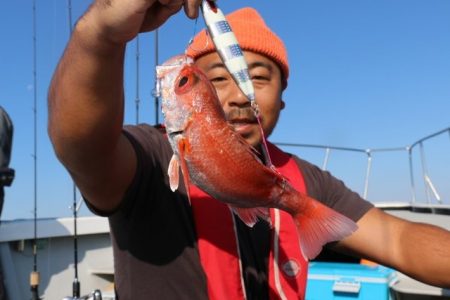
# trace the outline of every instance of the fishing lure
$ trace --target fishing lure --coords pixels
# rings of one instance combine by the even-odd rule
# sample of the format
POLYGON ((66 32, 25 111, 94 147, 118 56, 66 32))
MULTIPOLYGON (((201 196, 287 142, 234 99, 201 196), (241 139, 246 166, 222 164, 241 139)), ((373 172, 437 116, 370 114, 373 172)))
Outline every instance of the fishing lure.
POLYGON ((228 70, 242 91, 252 103, 255 99, 254 88, 249 73, 247 64, 244 58, 243 53, 235 36, 231 28, 224 15, 215 2, 211 0, 204 0, 202 4, 201 9, 207 28, 219 55, 228 70))
POLYGON ((201 6, 201 10, 210 36, 219 55, 225 66, 239 87, 240 89, 249 100, 259 124, 263 145, 263 154, 267 165, 273 167, 269 154, 265 136, 261 124, 261 120, 258 106, 255 100, 255 94, 253 85, 243 53, 234 33, 221 10, 217 7, 216 0, 204 0, 201 6))

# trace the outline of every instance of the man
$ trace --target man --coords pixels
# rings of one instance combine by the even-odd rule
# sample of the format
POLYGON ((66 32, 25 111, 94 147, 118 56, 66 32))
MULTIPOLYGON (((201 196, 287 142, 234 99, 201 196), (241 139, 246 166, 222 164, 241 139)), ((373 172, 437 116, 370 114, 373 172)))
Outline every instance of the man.
MULTIPOLYGON (((13 131, 13 125, 11 120, 4 108, 0 106, 0 219, 1 217, 4 200, 4 186, 10 186, 14 178, 14 170, 8 167, 10 162, 12 145, 13 131)), ((6 294, 3 279, 2 271, 2 267, 0 264, 0 300, 6 299, 6 294)))
MULTIPOLYGON (((221 203, 194 189, 189 195, 193 201, 191 207, 183 185, 174 194, 169 187, 167 169, 172 152, 164 135, 150 125, 123 126, 123 66, 125 46, 140 31, 154 30, 183 6, 188 17, 197 17, 200 0, 185 1, 97 0, 79 21, 53 78, 49 95, 49 131, 57 156, 67 168, 94 212, 109 217, 115 260, 115 285, 119 299, 266 299, 285 296, 289 299, 303 298, 306 274, 306 263, 293 242, 291 225, 286 217, 272 209, 275 220, 281 220, 281 231, 276 234, 267 222, 259 221, 253 229, 247 227, 223 208, 221 203)), ((356 221, 360 228, 350 236, 329 246, 334 250, 364 258, 390 266, 428 283, 450 287, 450 232, 433 226, 407 222, 384 213, 362 199, 329 174, 306 162, 273 148, 271 152, 289 178, 294 178, 299 189, 356 221)), ((262 117, 264 130, 267 135, 271 133, 285 104, 281 97, 289 76, 289 68, 283 43, 265 24, 253 9, 242 9, 228 17, 244 50, 262 117)), ((189 51, 216 89, 223 108, 231 125, 251 145, 259 147, 261 137, 247 100, 232 80, 213 48, 202 42, 202 33, 189 51)))
POLYGON ((12 145, 13 131, 13 125, 11 120, 4 108, 0 106, 0 216, 1 216, 4 200, 4 186, 10 186, 13 180, 14 176, 14 170, 8 167, 10 162, 12 145))

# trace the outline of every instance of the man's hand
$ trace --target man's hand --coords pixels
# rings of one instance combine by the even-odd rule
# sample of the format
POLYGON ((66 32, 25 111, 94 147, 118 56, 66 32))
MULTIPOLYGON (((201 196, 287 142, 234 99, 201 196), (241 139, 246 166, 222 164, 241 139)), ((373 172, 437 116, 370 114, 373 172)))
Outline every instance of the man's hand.
POLYGON ((187 16, 195 19, 198 15, 198 10, 202 0, 98 0, 94 2, 89 11, 80 21, 87 20, 90 27, 95 29, 100 34, 102 39, 114 43, 123 44, 131 40, 140 32, 144 32, 154 30, 160 26, 171 16, 176 13, 183 7, 187 16))

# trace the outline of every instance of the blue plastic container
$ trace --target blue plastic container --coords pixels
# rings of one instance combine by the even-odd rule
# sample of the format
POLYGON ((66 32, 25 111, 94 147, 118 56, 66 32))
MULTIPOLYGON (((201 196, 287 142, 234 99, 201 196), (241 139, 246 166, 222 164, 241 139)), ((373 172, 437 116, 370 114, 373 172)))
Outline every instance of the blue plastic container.
POLYGON ((389 287, 396 279, 396 272, 389 268, 382 266, 371 266, 349 263, 310 262, 309 267, 306 295, 306 300, 333 300, 338 299, 381 300, 386 300, 391 299, 390 294, 389 287))

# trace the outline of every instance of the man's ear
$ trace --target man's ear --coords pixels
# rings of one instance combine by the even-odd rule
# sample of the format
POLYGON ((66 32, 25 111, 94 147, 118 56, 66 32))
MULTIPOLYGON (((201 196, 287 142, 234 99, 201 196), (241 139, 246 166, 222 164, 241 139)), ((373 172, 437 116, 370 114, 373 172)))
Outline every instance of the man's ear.
POLYGON ((285 107, 285 102, 281 99, 280 111, 281 109, 282 111, 285 107))

